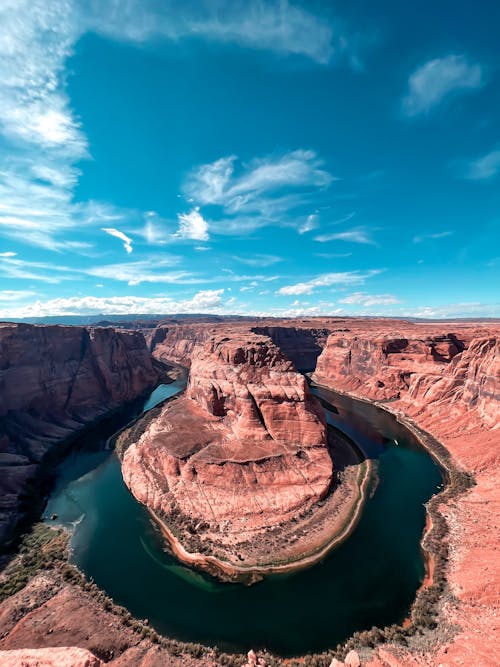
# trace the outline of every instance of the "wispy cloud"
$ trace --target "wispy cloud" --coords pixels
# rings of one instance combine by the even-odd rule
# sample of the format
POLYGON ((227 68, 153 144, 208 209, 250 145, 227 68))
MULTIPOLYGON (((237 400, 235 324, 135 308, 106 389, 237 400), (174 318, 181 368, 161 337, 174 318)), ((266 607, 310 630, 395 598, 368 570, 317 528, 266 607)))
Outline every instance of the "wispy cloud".
POLYGON ((8 255, 4 255, 0 260, 0 276, 11 279, 16 279, 57 284, 63 281, 73 280, 76 275, 73 269, 65 266, 61 266, 51 263, 29 261, 8 255))
MULTIPOLYGON (((311 150, 298 149, 284 154, 255 158, 248 163, 240 164, 235 156, 222 157, 213 162, 199 166, 189 174, 184 185, 184 193, 188 201, 198 206, 215 207, 214 219, 210 221, 210 228, 219 233, 247 233, 265 225, 290 223, 290 216, 293 211, 304 204, 310 195, 326 189, 335 179, 324 167, 323 161, 311 150)), ((309 226, 313 225, 313 218, 309 218, 309 226)), ((303 218, 298 224, 303 227, 303 218)))
POLYGON ((477 302, 466 302, 431 306, 423 306, 405 310, 400 313, 405 316, 424 318, 439 319, 461 318, 500 317, 500 303, 494 303, 488 304, 477 302))
POLYGON ((124 247, 127 253, 131 254, 133 250, 132 243, 132 239, 122 232, 114 228, 102 228, 102 232, 103 231, 110 235, 123 241, 124 247))
POLYGON ((283 261, 283 258, 274 255, 260 254, 255 255, 246 257, 234 256, 235 260, 246 265, 256 267, 267 267, 277 263, 283 261))
POLYGON ((466 167, 464 175, 465 178, 473 180, 489 180, 500 174, 500 150, 496 149, 491 151, 483 156, 469 162, 466 167))
POLYGON ((414 71, 408 79, 408 92, 402 103, 403 110, 409 116, 416 116, 427 112, 439 104, 453 93, 462 93, 480 88, 484 83, 484 76, 480 64, 469 62, 465 55, 456 55, 452 54, 442 58, 431 60, 414 71))
POLYGON ((17 303, 23 301, 36 295, 36 292, 27 290, 2 290, 0 293, 0 303, 5 302, 13 302, 17 303))
POLYGON ((400 302, 395 296, 388 294, 372 295, 362 292, 357 292, 340 299, 339 298, 337 303, 361 305, 368 307, 375 305, 390 305, 400 303, 400 302))
POLYGON ((170 270, 180 263, 180 258, 172 255, 159 255, 151 256, 146 259, 128 262, 100 265, 84 269, 85 274, 104 279, 115 281, 125 282, 130 285, 137 285, 143 283, 188 284, 204 281, 197 279, 194 273, 182 270, 170 270))
POLYGON ((101 1, 94 0, 83 4, 89 26, 97 32, 118 39, 143 43, 150 39, 164 38, 176 41, 183 38, 198 39, 237 44, 244 47, 274 52, 283 55, 301 55, 323 65, 344 55, 355 66, 357 59, 358 36, 352 36, 339 20, 335 20, 335 25, 306 8, 284 0, 213 0, 207 4, 186 0, 181 4, 171 0, 164 0, 160 3, 149 0, 129 0, 124 4, 115 0, 101 1))
POLYGON ((178 215, 179 228, 174 236, 181 239, 188 239, 201 241, 205 241, 209 240, 209 228, 208 224, 199 211, 199 207, 196 207, 188 213, 182 213, 178 215))
POLYGON ((427 240, 437 240, 448 237, 453 235, 453 231, 448 230, 446 231, 414 236, 412 241, 415 243, 421 243, 427 240))
POLYGON ((303 234, 318 228, 319 225, 318 216, 317 214, 310 214, 303 223, 299 226, 297 230, 299 234, 303 234))
POLYGON ((262 158, 256 158, 235 173, 236 157, 232 156, 221 158, 212 163, 201 165, 190 174, 184 186, 185 194, 201 205, 221 205, 228 213, 245 212, 267 212, 269 203, 261 197, 272 192, 281 194, 283 189, 311 187, 327 187, 334 178, 323 168, 323 164, 314 151, 300 149, 277 156, 269 156, 262 158))
POLYGON ((366 230, 358 228, 342 232, 319 235, 313 238, 315 241, 322 242, 328 242, 337 240, 347 242, 376 245, 376 243, 366 230))
POLYGON ((365 272, 357 271, 329 273, 322 274, 308 281, 296 283, 292 285, 285 286, 278 289, 276 293, 280 295, 295 295, 312 294, 317 288, 328 287, 335 285, 353 285, 362 284, 368 279, 380 273, 380 270, 370 270, 365 272))

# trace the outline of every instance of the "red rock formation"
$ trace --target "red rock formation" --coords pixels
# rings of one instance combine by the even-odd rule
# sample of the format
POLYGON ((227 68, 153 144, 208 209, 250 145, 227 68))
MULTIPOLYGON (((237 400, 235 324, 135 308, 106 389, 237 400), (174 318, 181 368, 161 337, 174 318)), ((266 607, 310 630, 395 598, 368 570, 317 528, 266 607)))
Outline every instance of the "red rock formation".
POLYGON ((463 418, 463 427, 470 431, 479 427, 490 428, 500 423, 500 342, 497 337, 489 335, 475 338, 473 331, 443 335, 420 335, 417 329, 408 334, 362 335, 332 334, 318 362, 314 377, 318 382, 330 385, 339 390, 358 393, 367 399, 396 401, 410 417, 429 412, 430 405, 433 415, 446 421, 455 428, 456 424, 449 419, 453 416, 463 418))
MULTIPOLYGON (((326 432, 323 412, 317 400, 310 394, 304 377, 295 371, 293 365, 267 337, 240 331, 229 336, 215 335, 194 350, 189 383, 185 396, 166 405, 161 414, 126 452, 123 459, 124 480, 138 500, 167 519, 177 512, 197 522, 208 522, 210 531, 227 544, 242 543, 264 531, 294 517, 298 511, 306 511, 328 492, 332 475, 332 463, 326 445, 326 432)), ((203 533, 199 525, 196 534, 203 533)))
POLYGON ((154 356, 163 361, 172 361, 184 366, 189 367, 195 346, 204 343, 213 333, 217 331, 217 327, 210 324, 193 324, 191 325, 160 325, 154 331, 151 336, 150 343, 150 349, 154 356))
POLYGON ((37 326, 22 324, 1 324, 0 332, 0 544, 4 542, 20 517, 20 500, 27 484, 36 476, 39 464, 45 455, 52 447, 94 420, 121 405, 136 398, 158 382, 160 374, 153 361, 140 332, 117 332, 112 329, 86 329, 81 327, 37 326))
POLYGON ((412 653, 398 649, 380 649, 368 664, 372 667, 387 665, 477 665, 494 667, 498 661, 498 619, 500 615, 500 560, 498 556, 500 533, 497 519, 500 514, 500 334, 498 325, 419 325, 393 326, 391 331, 375 323, 365 328, 359 322, 352 333, 340 335, 332 334, 318 362, 315 377, 317 381, 337 390, 350 392, 362 398, 386 401, 386 407, 428 431, 444 444, 458 465, 475 474, 476 486, 453 502, 439 508, 448 521, 450 554, 447 578, 457 603, 447 603, 443 609, 443 621, 461 629, 452 640, 426 652, 412 653))
POLYGON ((251 329, 256 333, 269 336, 278 348, 293 362, 296 369, 302 372, 309 372, 315 369, 318 356, 320 355, 326 343, 331 328, 321 327, 314 328, 311 326, 293 326, 289 323, 288 325, 260 326, 256 326, 251 329))

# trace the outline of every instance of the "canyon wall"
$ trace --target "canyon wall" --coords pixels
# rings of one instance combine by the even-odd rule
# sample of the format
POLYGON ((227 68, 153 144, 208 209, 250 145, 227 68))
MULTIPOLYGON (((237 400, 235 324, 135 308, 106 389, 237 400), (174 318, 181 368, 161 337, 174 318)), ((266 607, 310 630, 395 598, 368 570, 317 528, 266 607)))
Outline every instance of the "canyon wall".
POLYGON ((371 667, 438 665, 446 666, 474 664, 494 667, 498 660, 498 619, 500 612, 500 562, 498 555, 500 532, 497 519, 500 513, 500 332, 498 323, 422 324, 394 324, 389 328, 376 321, 353 325, 350 334, 331 334, 317 364, 314 380, 335 390, 345 391, 365 399, 379 401, 404 420, 424 429, 440 440, 453 457, 454 464, 474 475, 475 486, 452 501, 439 507, 446 520, 448 553, 447 581, 452 598, 443 603, 437 634, 439 641, 425 651, 412 652, 393 647, 379 649, 367 664, 371 667), (454 629, 445 641, 447 628, 454 629))
POLYGON ((393 402, 409 416, 425 415, 426 419, 442 419, 440 434, 446 423, 454 430, 458 423, 449 418, 460 419, 464 430, 472 431, 478 428, 492 428, 500 425, 500 339, 490 333, 470 330, 456 333, 432 334, 413 330, 399 333, 331 334, 319 359, 314 376, 315 380, 339 390, 352 392, 368 399, 393 402))
POLYGON ((293 364, 273 343, 269 337, 238 329, 230 335, 212 334, 205 343, 197 343, 193 349, 189 383, 185 395, 167 404, 153 423, 149 424, 139 440, 128 448, 123 459, 123 474, 126 483, 139 501, 170 521, 178 514, 199 524, 196 530, 198 537, 203 536, 205 524, 207 542, 229 545, 240 544, 294 517, 297 512, 306 511, 327 493, 332 479, 332 463, 326 444, 326 430, 322 407, 310 393, 304 377, 295 371, 293 364))
POLYGON ((29 497, 24 497, 25 492, 36 476, 44 456, 59 443, 99 417, 144 393, 159 381, 161 372, 148 350, 141 332, 118 332, 110 328, 87 329, 82 327, 44 326, 21 324, 0 324, 0 544, 5 542, 29 503, 29 497))
POLYGON ((195 346, 204 342, 218 329, 210 324, 193 324, 191 325, 161 325, 152 331, 149 338, 149 342, 150 350, 154 357, 165 362, 172 361, 186 367, 190 367, 192 356, 195 346))
POLYGON ((251 330, 258 334, 269 336, 275 344, 294 364, 297 370, 303 372, 309 372, 315 369, 317 360, 326 344, 331 328, 321 327, 314 328, 314 327, 268 325, 266 326, 255 326, 251 330))

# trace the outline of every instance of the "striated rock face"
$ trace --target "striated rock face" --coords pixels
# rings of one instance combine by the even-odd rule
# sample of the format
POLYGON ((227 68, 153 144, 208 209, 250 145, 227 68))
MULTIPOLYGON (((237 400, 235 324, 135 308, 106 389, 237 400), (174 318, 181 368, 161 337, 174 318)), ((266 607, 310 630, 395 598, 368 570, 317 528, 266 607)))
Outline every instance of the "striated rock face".
POLYGON ((397 401, 409 416, 416 416, 427 411, 428 407, 432 405, 432 416, 448 420, 452 416, 462 419, 467 430, 473 430, 478 427, 491 428, 500 425, 500 339, 495 336, 475 337, 475 331, 467 331, 459 334, 425 335, 417 338, 418 332, 413 331, 411 336, 332 334, 328 339, 325 349, 319 358, 314 377, 318 382, 330 385, 339 390, 353 392, 370 399, 397 401))
POLYGON ((27 485, 36 475, 42 458, 58 443, 75 433, 90 422, 123 404, 136 398, 158 382, 160 374, 140 332, 117 332, 110 328, 88 330, 82 327, 38 326, 22 324, 1 324, 0 332, 0 545, 5 541, 22 514, 22 496, 27 485))
POLYGON ((165 361, 173 361, 189 368, 193 352, 196 346, 203 343, 218 330, 213 325, 205 324, 194 324, 192 325, 184 325, 158 326, 151 335, 150 344, 150 349, 154 356, 159 359, 165 361))
MULTIPOLYGON (((456 629, 452 640, 438 644, 426 654, 390 648, 379 648, 370 663, 370 667, 390 665, 450 665, 479 664, 493 667, 498 661, 498 619, 500 612, 500 561, 498 557, 500 534, 497 518, 500 513, 500 326, 496 323, 478 325, 474 323, 421 325, 394 323, 390 329, 375 321, 354 324, 349 334, 331 334, 317 365, 315 380, 337 390, 350 392, 362 398, 387 402, 387 408, 415 422, 442 442, 458 465, 475 474, 476 486, 439 510, 445 517, 449 532, 448 542, 450 551, 447 580, 455 599, 453 604, 446 603, 443 607, 441 622, 456 629)), ((438 629, 438 637, 446 636, 438 629)))
POLYGON ((315 369, 317 360, 326 344, 331 328, 321 327, 316 328, 304 326, 257 326, 252 329, 255 333, 269 336, 275 344, 294 364, 296 369, 302 372, 309 372, 315 369))
POLYGON ((185 395, 166 405, 158 418, 148 426, 138 442, 129 447, 122 460, 124 480, 138 500, 167 519, 178 513, 199 524, 195 533, 202 534, 202 524, 224 544, 242 544, 259 533, 290 519, 299 511, 306 511, 329 491, 332 475, 332 463, 326 444, 326 430, 322 407, 309 392, 305 378, 296 372, 292 364, 268 337, 239 331, 229 337, 218 334, 194 348, 189 384, 185 395))

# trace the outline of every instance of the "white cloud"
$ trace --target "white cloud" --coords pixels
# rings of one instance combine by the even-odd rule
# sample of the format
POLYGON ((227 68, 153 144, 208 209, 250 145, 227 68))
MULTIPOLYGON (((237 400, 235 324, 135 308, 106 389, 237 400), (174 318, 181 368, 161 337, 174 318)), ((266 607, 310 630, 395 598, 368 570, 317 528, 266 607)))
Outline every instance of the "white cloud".
POLYGON ((338 303, 347 304, 359 304, 367 307, 375 305, 391 305, 401 302, 394 296, 389 294, 373 295, 361 292, 357 292, 342 298, 338 299, 338 303))
POLYGON ((465 178, 473 180, 486 180, 491 179, 500 173, 500 150, 494 150, 479 158, 468 163, 465 178))
POLYGON ((323 168, 323 163, 314 151, 300 149, 279 155, 253 159, 248 163, 240 165, 235 156, 223 157, 211 163, 199 166, 190 173, 183 187, 187 200, 199 206, 219 206, 222 212, 220 220, 215 219, 210 222, 210 228, 219 233, 226 234, 245 233, 270 224, 292 224, 289 219, 292 211, 303 204, 314 193, 327 188, 335 178, 323 168))
POLYGON ((154 314, 183 313, 222 312, 224 306, 223 297, 224 289, 206 290, 196 293, 192 298, 183 300, 175 300, 169 297, 156 297, 152 298, 132 296, 99 297, 89 296, 62 298, 40 301, 12 309, 0 310, 0 317, 18 318, 29 317, 38 317, 60 315, 122 314, 154 314))
POLYGON ((177 237, 181 239, 189 239, 203 241, 209 240, 208 228, 208 224, 199 211, 199 207, 195 207, 191 212, 187 213, 178 214, 179 228, 175 235, 177 237))
POLYGON ((317 214, 311 214, 307 216, 307 217, 304 223, 299 226, 298 230, 299 234, 303 234, 313 230, 319 226, 317 214))
POLYGON ((449 231, 444 231, 435 233, 420 235, 413 237, 413 243, 421 243, 427 240, 437 240, 448 237, 453 235, 453 231, 447 230, 449 231))
POLYGON ((320 242, 328 242, 337 240, 362 244, 369 244, 376 245, 376 244, 369 234, 369 233, 361 229, 355 229, 337 233, 324 234, 314 237, 314 240, 320 242))
POLYGON ((57 284, 65 280, 73 280, 76 274, 68 267, 50 263, 26 261, 13 256, 4 256, 0 258, 0 276, 11 279, 18 279, 57 284))
POLYGON ((0 254, 0 257, 9 258, 9 257, 13 257, 17 255, 17 253, 9 251, 5 252, 1 252, 0 254))
POLYGON ((191 284, 194 282, 204 282, 200 279, 196 279, 193 273, 179 270, 174 271, 170 270, 165 270, 177 265, 180 261, 180 257, 169 255, 163 255, 159 256, 152 256, 147 259, 131 262, 117 263, 92 267, 82 270, 85 274, 104 279, 125 282, 130 285, 136 285, 144 283, 187 284, 191 284))
POLYGON ((427 112, 439 104, 452 93, 465 92, 479 88, 485 83, 481 67, 478 63, 470 63, 464 55, 449 55, 447 56, 429 61, 413 72, 409 78, 408 85, 409 89, 407 95, 403 100, 402 104, 404 112, 409 116, 415 116, 427 112))
POLYGON ((322 274, 308 281, 298 283, 282 287, 275 292, 280 295, 295 295, 312 294, 316 288, 327 287, 335 285, 350 285, 363 284, 365 280, 380 273, 380 270, 370 270, 365 272, 355 271, 346 272, 328 273, 322 274))
POLYGON ((0 292, 0 302, 17 302, 25 300, 36 295, 35 291, 23 290, 4 290, 0 292))
POLYGON ((133 249, 132 244, 132 239, 122 232, 114 228, 102 228, 102 230, 108 234, 123 241, 124 245, 124 248, 128 254, 132 253, 133 249))
POLYGON ((184 187, 185 194, 201 205, 221 205, 227 213, 248 212, 266 212, 271 204, 267 199, 268 193, 281 191, 285 188, 327 187, 334 178, 322 168, 323 164, 314 151, 298 149, 279 156, 270 156, 255 159, 243 166, 242 173, 235 174, 236 156, 225 157, 209 164, 202 165, 193 171, 188 178, 184 187))
POLYGON ((244 47, 271 51, 284 55, 299 54, 322 64, 328 63, 333 57, 344 55, 355 62, 354 41, 338 22, 335 31, 330 24, 306 9, 292 4, 286 0, 213 0, 207 4, 186 0, 181 4, 167 0, 157 3, 147 0, 129 0, 125 3, 114 0, 106 2, 100 0, 82 1, 90 25, 95 31, 117 39, 144 42, 151 39, 165 38, 177 41, 182 38, 195 38, 226 43, 235 43, 244 47))
POLYGON ((283 258, 274 255, 260 254, 255 255, 247 257, 234 256, 233 259, 239 262, 249 266, 258 267, 265 267, 270 266, 279 262, 283 261, 283 258))
POLYGON ((465 318, 500 317, 500 303, 486 304, 475 302, 460 303, 431 306, 422 306, 402 311, 402 315, 408 317, 414 317, 436 319, 465 318))

